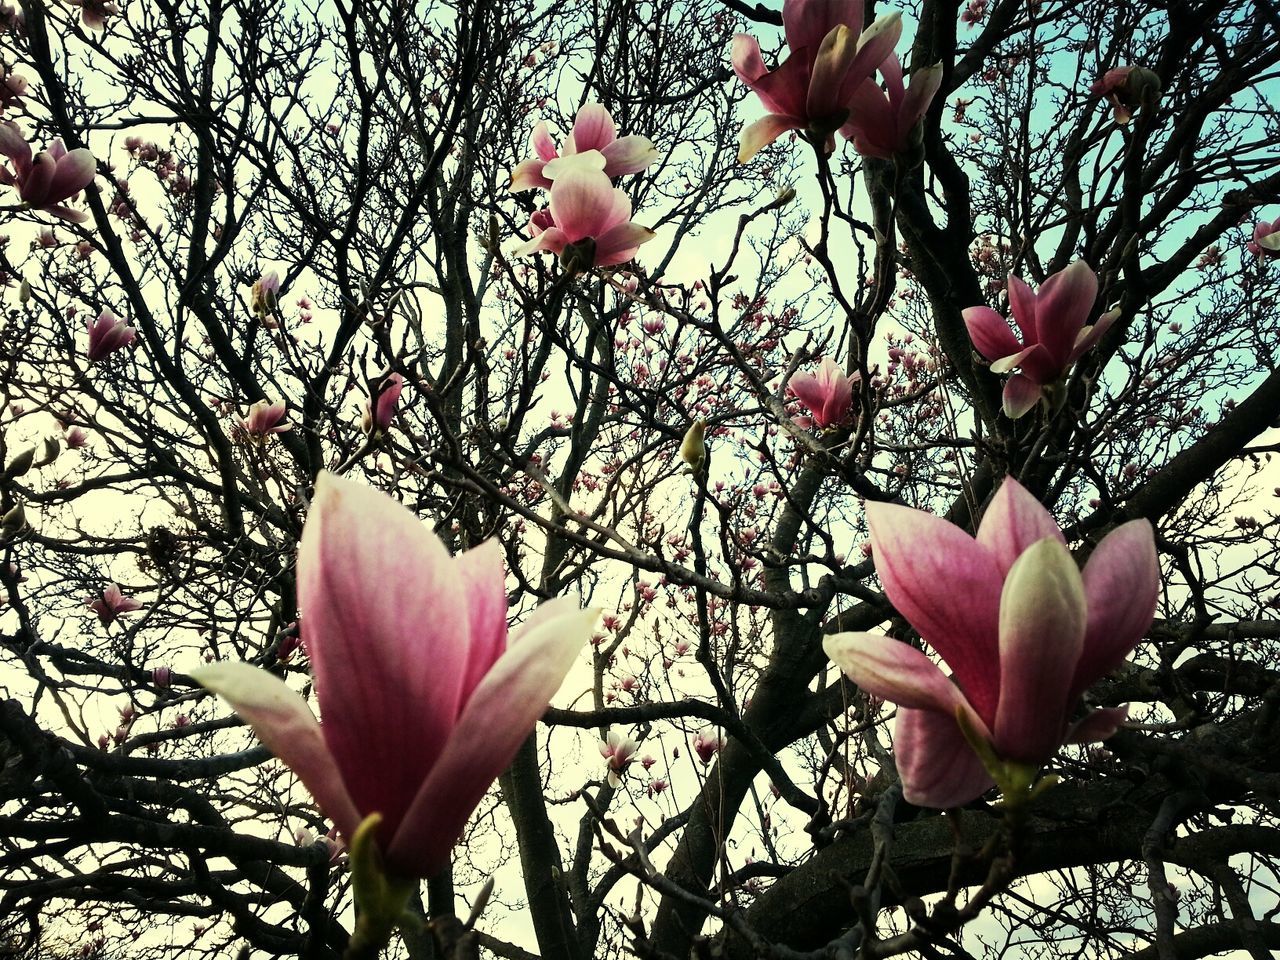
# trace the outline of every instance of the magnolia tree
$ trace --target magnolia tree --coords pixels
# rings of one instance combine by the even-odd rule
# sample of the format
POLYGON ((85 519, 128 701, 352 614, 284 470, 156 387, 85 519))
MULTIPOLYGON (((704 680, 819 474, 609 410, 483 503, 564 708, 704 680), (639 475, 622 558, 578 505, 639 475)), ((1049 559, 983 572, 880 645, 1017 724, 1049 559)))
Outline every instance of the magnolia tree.
POLYGON ((13 957, 818 958, 1073 956, 1165 960, 1280 950, 1280 639, 1275 466, 1280 326, 1280 6, 1273 0, 1177 0, 1171 3, 681 0, 666 2, 27 0, 0 8, 0 200, 4 325, 0 343, 0 954, 13 957))

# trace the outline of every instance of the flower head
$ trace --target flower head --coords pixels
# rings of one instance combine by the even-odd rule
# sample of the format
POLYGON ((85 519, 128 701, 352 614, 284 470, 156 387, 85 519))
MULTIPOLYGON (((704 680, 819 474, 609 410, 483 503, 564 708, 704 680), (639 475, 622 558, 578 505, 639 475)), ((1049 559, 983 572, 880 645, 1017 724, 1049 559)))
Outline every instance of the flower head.
POLYGON ((98 617, 103 626, 108 626, 112 623, 121 615, 142 609, 142 604, 134 598, 124 596, 118 584, 112 583, 104 589, 100 597, 90 602, 88 606, 98 617))
POLYGON ((314 672, 322 723, 318 723, 302 698, 277 677, 244 663, 215 664, 192 673, 200 683, 224 696, 271 750, 295 771, 350 843, 359 825, 372 814, 381 814, 376 836, 388 872, 403 877, 426 877, 443 867, 472 810, 533 729, 591 631, 596 614, 563 597, 540 606, 508 645, 502 550, 493 540, 453 558, 434 534, 404 507, 377 491, 322 472, 303 532, 297 566, 301 631, 314 672))
POLYGON ((901 34, 900 14, 885 14, 863 32, 864 0, 784 0, 783 24, 790 55, 773 72, 766 69, 757 39, 745 34, 735 35, 731 59, 737 76, 758 95, 768 114, 742 131, 738 162, 744 163, 787 130, 804 130, 826 139, 827 153, 835 147, 833 135, 848 119, 850 102, 859 86, 872 75, 894 48, 901 34))
POLYGON ((26 78, 18 74, 12 73, 4 63, 0 61, 0 112, 9 107, 20 107, 24 104, 21 98, 26 92, 29 83, 26 78))
POLYGON ((71 210, 62 203, 74 197, 92 182, 96 173, 96 162, 88 149, 83 148, 67 151, 61 139, 56 137, 46 150, 34 155, 19 127, 11 121, 0 122, 0 153, 9 159, 10 167, 0 167, 0 184, 12 186, 18 190, 20 199, 33 209, 43 210, 74 222, 82 222, 89 217, 86 213, 71 210))
POLYGON ((1065 743, 1105 739, 1124 720, 1125 708, 1095 711, 1073 726, 1069 720, 1080 697, 1096 680, 1118 667, 1152 623, 1159 589, 1159 573, 1151 525, 1139 519, 1115 529, 1099 543, 1082 571, 1078 570, 1053 519, 1032 495, 1010 477, 997 491, 974 537, 942 519, 904 507, 869 502, 867 509, 877 571, 889 600, 953 672, 949 678, 923 653, 904 643, 874 634, 848 633, 827 636, 823 649, 851 680, 870 694, 899 704, 895 749, 906 798, 917 805, 942 808, 965 804, 991 787, 994 779, 969 738, 1003 761, 1038 769, 1065 743))
POLYGON ((286 414, 286 404, 283 400, 272 403, 262 400, 251 405, 248 415, 241 423, 244 430, 252 437, 264 438, 272 434, 284 432, 293 428, 291 424, 281 422, 286 414))
POLYGON ((896 55, 890 54, 879 67, 887 87, 884 91, 874 79, 867 79, 857 87, 849 107, 849 119, 839 132, 852 141, 858 153, 887 160, 909 151, 914 144, 918 149, 920 141, 917 128, 941 86, 943 70, 941 63, 918 71, 911 77, 909 86, 904 88, 902 67, 896 55))
POLYGON ((605 159, 601 152, 594 150, 574 155, 568 164, 562 157, 551 185, 547 216, 540 218, 536 214, 530 228, 537 233, 513 252, 519 257, 543 250, 559 254, 566 270, 576 273, 595 267, 619 264, 633 258, 641 245, 656 236, 652 230, 631 222, 632 204, 623 191, 614 187, 604 171, 605 159))
POLYGON ((638 748, 638 743, 628 735, 615 728, 609 728, 606 740, 599 744, 600 754, 608 761, 608 782, 610 786, 616 788, 620 785, 621 777, 627 766, 631 763, 638 748))
POLYGON ((1134 111, 1145 103, 1153 103, 1160 93, 1162 85, 1159 76, 1149 69, 1131 65, 1110 69, 1091 85, 1090 94, 1105 98, 1111 103, 1115 122, 1121 125, 1129 124, 1134 111))
POLYGON ((1248 252, 1259 257, 1280 257, 1280 218, 1273 222, 1261 221, 1257 222, 1254 227, 1251 240, 1247 245, 1248 252))
POLYGON ((266 271, 252 285, 250 297, 253 312, 260 317, 264 317, 276 310, 281 281, 277 271, 266 271))
POLYGON ((703 764, 709 764, 716 754, 724 748, 724 737, 714 728, 707 727, 697 733, 693 742, 693 749, 703 764))
POLYGON ((822 429, 843 424, 849 417, 852 404, 853 387, 858 379, 857 375, 847 376, 837 363, 829 358, 824 358, 817 374, 807 373, 793 375, 788 384, 788 392, 799 399, 810 412, 806 427, 810 423, 822 429))
POLYGON ((1095 345, 1118 316, 1113 312, 1103 315, 1092 327, 1085 327, 1097 296, 1097 277, 1084 261, 1078 261, 1047 279, 1036 293, 1019 278, 1011 276, 1008 281, 1008 296, 1013 319, 1021 334, 1021 340, 1012 332, 1004 317, 985 305, 964 309, 963 319, 978 352, 991 361, 991 370, 999 374, 1018 368, 1004 388, 1004 412, 1015 419, 1027 413, 1041 397, 1044 388, 1060 380, 1074 361, 1095 345))
POLYGON ((136 336, 136 331, 123 320, 117 317, 109 310, 104 310, 96 319, 88 322, 88 341, 87 358, 92 363, 97 363, 116 351, 125 347, 132 343, 136 336))
POLYGON ((378 383, 375 395, 367 401, 362 426, 365 434, 381 434, 386 432, 394 419, 397 407, 404 385, 404 377, 398 373, 391 373, 378 383))
POLYGON ((548 163, 562 157, 568 157, 591 151, 600 151, 605 161, 603 171, 607 177, 612 178, 641 171, 657 159, 657 150, 648 138, 636 135, 619 138, 613 119, 607 110, 597 102, 583 105, 578 112, 573 126, 561 149, 557 150, 544 121, 535 126, 531 139, 531 146, 536 156, 520 163, 512 172, 509 190, 516 192, 538 188, 549 189, 553 183, 545 168, 548 163))

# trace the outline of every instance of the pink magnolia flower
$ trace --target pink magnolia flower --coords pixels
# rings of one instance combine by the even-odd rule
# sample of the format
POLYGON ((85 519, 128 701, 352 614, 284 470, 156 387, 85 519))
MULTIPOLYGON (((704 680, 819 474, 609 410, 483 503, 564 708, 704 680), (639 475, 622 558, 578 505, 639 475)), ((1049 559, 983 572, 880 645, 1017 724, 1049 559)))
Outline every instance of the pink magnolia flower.
POLYGON ((639 744, 628 735, 612 727, 607 733, 607 739, 599 744, 599 751, 608 763, 608 782, 611 787, 616 788, 621 784, 621 775, 632 761, 639 744))
POLYGON ((550 191, 549 207, 545 218, 535 214, 530 228, 534 236, 514 250, 515 256, 525 256, 542 250, 559 254, 567 270, 580 272, 593 266, 607 266, 622 263, 633 258, 641 245, 655 237, 654 232, 631 221, 632 203, 623 191, 614 187, 604 171, 605 158, 598 150, 575 155, 574 161, 557 169, 550 191))
POLYGON ((240 424, 250 436, 262 438, 272 434, 284 432, 293 428, 291 424, 281 422, 286 412, 286 402, 281 400, 269 405, 264 399, 251 405, 248 415, 240 424))
POLYGON ((1112 106, 1114 122, 1126 126, 1131 120, 1133 112, 1147 100, 1154 101, 1161 91, 1161 82, 1159 76, 1149 69, 1130 65, 1109 70, 1090 86, 1090 94, 1108 99, 1112 106))
POLYGON ((1135 520, 1114 530, 1099 543, 1082 572, 1078 570, 1051 515, 1012 477, 997 491, 974 537, 942 519, 901 506, 867 503, 876 567, 887 597, 952 671, 948 678, 925 654, 904 643, 872 633, 831 634, 823 643, 828 655, 852 681, 872 695, 899 704, 895 741, 897 763, 907 800, 921 806, 944 808, 966 804, 992 787, 994 780, 962 732, 958 717, 1004 761, 1039 769, 1065 743, 1088 742, 1107 738, 1123 720, 1128 708, 1096 710, 1072 726, 1069 719, 1084 690, 1121 664, 1152 623, 1160 584, 1152 527, 1146 520, 1135 520))
POLYGON ((1046 386, 1056 383, 1082 354, 1094 346, 1118 316, 1114 311, 1103 315, 1092 327, 1085 326, 1099 290, 1095 273, 1084 261, 1078 261, 1046 279, 1036 294, 1017 276, 1008 277, 1008 294, 1012 316, 1022 336, 1020 341, 1000 314, 985 305, 965 308, 963 318, 977 351, 991 362, 991 370, 998 374, 1020 369, 1005 385, 1003 403, 1005 414, 1014 420, 1026 414, 1041 397, 1046 386))
POLYGON ((941 63, 918 71, 911 77, 909 87, 904 89, 902 67, 896 55, 891 53, 879 67, 888 89, 883 91, 874 79, 865 80, 857 87, 849 106, 849 120, 839 131, 854 142, 855 150, 862 155, 888 159, 909 149, 918 124, 928 109, 941 86, 943 70, 941 63))
POLYGON ((23 103, 21 98, 26 92, 28 85, 27 79, 20 75, 10 72, 7 66, 0 61, 0 112, 9 107, 21 107, 23 103))
POLYGON ((8 158, 11 167, 0 167, 0 184, 16 187, 21 200, 32 208, 45 211, 74 222, 82 222, 89 217, 86 213, 72 210, 62 204, 89 186, 96 174, 96 162, 88 149, 82 148, 67 152, 61 138, 55 138, 46 150, 32 156, 31 148, 17 125, 11 121, 0 123, 0 153, 8 158))
POLYGON ((713 758, 724 746, 724 738, 716 731, 711 728, 705 728, 697 733, 693 742, 693 749, 703 764, 709 764, 713 758))
POLYGON ((120 13, 117 4, 103 0, 67 0, 70 5, 81 7, 81 19, 84 27, 94 32, 101 32, 105 29, 106 17, 120 13))
POLYGON ((834 132, 846 122, 851 99, 861 83, 869 78, 894 48, 901 34, 901 17, 897 12, 881 17, 863 32, 864 0, 784 0, 783 23, 790 56, 771 72, 765 67, 757 39, 745 34, 735 34, 731 59, 737 76, 758 95, 768 114, 742 131, 738 161, 743 164, 787 130, 804 130, 826 138, 826 152, 834 149, 834 132))
POLYGON ((397 405, 404 387, 404 377, 397 373, 391 373, 381 381, 377 388, 376 395, 367 401, 362 426, 365 433, 386 433, 394 419, 397 405))
POLYGON ((297 564, 298 598, 303 636, 312 666, 323 725, 318 723, 302 698, 273 675, 244 663, 216 663, 191 674, 202 684, 225 697, 272 751, 293 769, 349 842, 365 816, 381 813, 378 841, 388 870, 402 877, 426 877, 443 867, 472 810, 524 742, 576 658, 598 614, 562 597, 540 606, 508 645, 502 550, 493 540, 452 559, 439 539, 407 509, 377 491, 322 472, 302 537, 297 564))
POLYGON ((90 320, 87 325, 88 333, 87 359, 92 363, 97 363, 116 351, 130 345, 135 339, 136 331, 123 320, 118 318, 109 310, 103 310, 96 320, 90 320))
POLYGON ((103 590, 101 597, 90 602, 88 606, 98 617, 103 626, 108 626, 112 623, 121 615, 142 609, 142 604, 134 598, 124 596, 118 584, 112 583, 103 590))
POLYGON ((1260 221, 1255 224, 1251 240, 1247 245, 1248 252, 1258 257, 1280 257, 1280 218, 1272 222, 1260 221))
POLYGON ((657 157, 657 150, 648 138, 636 135, 618 138, 615 124, 609 112, 599 103, 589 103, 580 108, 561 152, 557 150, 544 121, 535 126, 531 139, 531 146, 537 156, 522 162, 513 170, 509 188, 512 193, 538 188, 549 189, 553 180, 543 172, 548 163, 562 156, 571 156, 593 150, 600 152, 605 159, 604 174, 611 178, 638 172, 651 164, 657 157))
POLYGON ((162 666, 152 669, 152 681, 155 686, 160 689, 168 689, 171 685, 173 676, 173 672, 171 668, 166 666, 162 666))
POLYGON ((78 426, 72 426, 67 431, 64 438, 68 448, 73 450, 83 448, 88 443, 88 433, 82 428, 78 426))
POLYGON ((262 274, 251 288, 251 304, 253 312, 259 316, 265 316, 275 310, 278 302, 278 295, 281 284, 280 277, 276 271, 269 271, 262 274))
MULTIPOLYGON (((788 392, 798 398, 811 413, 810 422, 823 429, 844 423, 848 419, 851 409, 853 388, 858 376, 846 376, 840 366, 829 358, 824 358, 817 374, 806 373, 793 375, 788 384, 788 392)), ((809 426, 807 421, 801 426, 809 426)))

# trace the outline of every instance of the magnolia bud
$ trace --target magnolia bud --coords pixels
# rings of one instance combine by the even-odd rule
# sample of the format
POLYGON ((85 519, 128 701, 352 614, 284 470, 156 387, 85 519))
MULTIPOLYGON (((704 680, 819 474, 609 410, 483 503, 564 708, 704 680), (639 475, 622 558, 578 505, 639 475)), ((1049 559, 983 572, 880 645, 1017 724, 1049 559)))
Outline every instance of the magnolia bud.
POLYGON ((27 304, 31 298, 31 286, 27 280, 23 279, 19 285, 18 298, 21 305, 27 304))
POLYGON ((682 458, 689 466, 692 473, 697 474, 701 472, 705 464, 706 458, 705 431, 707 425, 705 419, 698 419, 690 427, 685 435, 680 448, 680 454, 682 458))

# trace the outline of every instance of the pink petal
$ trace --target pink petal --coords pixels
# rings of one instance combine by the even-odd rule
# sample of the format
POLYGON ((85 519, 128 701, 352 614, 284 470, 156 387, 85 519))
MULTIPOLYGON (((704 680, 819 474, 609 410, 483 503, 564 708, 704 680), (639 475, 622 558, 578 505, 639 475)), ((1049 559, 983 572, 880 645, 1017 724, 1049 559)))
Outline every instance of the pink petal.
POLYGON ((847 102, 857 87, 866 79, 872 78, 877 68, 881 68, 890 86, 890 100, 895 106, 901 102, 901 70, 893 51, 902 34, 901 13, 894 12, 880 17, 858 37, 856 54, 850 64, 839 92, 840 100, 847 102), (898 71, 894 83, 894 70, 898 71))
POLYGON ((842 135, 855 141, 855 149, 862 155, 891 159, 893 155, 894 114, 890 103, 883 90, 872 79, 866 79, 855 88, 849 103, 850 119, 841 129, 842 135))
POLYGON ((644 169, 657 159, 658 153, 651 141, 646 137, 633 135, 621 138, 606 146, 602 151, 606 161, 604 172, 611 178, 638 172, 644 169))
POLYGON ((1006 575, 1019 556, 1035 543, 1046 538, 1052 538, 1065 545, 1063 534, 1046 508, 1013 477, 1007 477, 988 505, 977 532, 977 540, 988 548, 996 559, 1002 576, 1006 575))
POLYGON ((993 787, 994 783, 978 756, 969 745, 954 718, 929 710, 900 708, 895 728, 894 745, 896 764, 902 781, 904 798, 916 806, 938 809, 947 809, 962 806, 976 799, 993 787))
POLYGON ((19 177, 24 176, 32 161, 32 153, 30 145, 22 134, 19 127, 11 121, 0 122, 0 152, 11 160, 19 177))
POLYGON ((1036 307, 1036 320, 1039 342, 1046 348, 1056 365, 1065 368, 1068 362, 1080 331, 1088 318, 1097 296, 1098 284, 1096 275, 1086 262, 1079 260, 1047 279, 1038 291, 1036 307))
POLYGON ((569 241, 563 230, 556 227, 551 227, 529 240, 514 247, 511 252, 513 257, 521 257, 530 255, 535 252, 546 251, 558 254, 562 252, 569 241))
POLYGON ((866 506, 876 568, 889 600, 951 668, 966 697, 988 725, 994 717, 999 694, 998 657, 999 606, 1003 576, 992 553, 953 524, 923 512, 894 505, 868 502, 866 506))
POLYGON ((953 718, 958 710, 968 706, 960 691, 925 654, 909 645, 878 634, 862 633, 843 633, 826 636, 823 641, 823 648, 827 655, 854 684, 872 695, 904 707, 934 710, 953 718))
POLYGON ((596 242, 595 266, 610 266, 625 262, 633 258, 641 245, 653 239, 656 235, 652 230, 632 222, 627 222, 615 226, 606 231, 596 242))
POLYGON ((445 750, 419 790, 388 850, 388 865, 409 875, 428 876, 447 864, 449 853, 471 814, 495 778, 505 770, 546 709, 591 632, 598 615, 596 610, 579 610, 571 598, 560 598, 543 605, 514 639, 512 645, 477 688, 463 712, 445 750))
POLYGON ((600 103, 585 104, 578 112, 569 138, 573 150, 566 144, 566 152, 583 152, 591 150, 602 150, 617 139, 616 127, 608 111, 600 103))
MULTIPOLYGON (((807 117, 812 121, 826 120, 845 110, 848 99, 840 96, 844 81, 857 54, 858 34, 845 26, 841 25, 832 29, 821 42, 814 60, 807 92, 806 107, 807 117)), ((832 126, 844 121, 842 115, 832 126)))
POLYGON ((1036 295, 1025 282, 1015 276, 1009 276, 1007 283, 1007 290, 1013 319, 1023 333, 1022 341, 1028 345, 1040 342, 1036 322, 1036 295))
POLYGON ((557 173, 550 194, 549 208, 556 224, 563 231, 570 242, 576 242, 588 237, 599 237, 610 225, 615 203, 614 189, 608 177, 600 170, 590 169, 580 165, 571 165, 557 173))
POLYGON ((792 55, 773 71, 759 77, 751 86, 760 98, 766 110, 771 113, 796 117, 802 127, 806 125, 807 110, 806 106, 810 82, 809 65, 803 57, 792 55))
POLYGON ((1071 744, 1080 744, 1101 741, 1111 737, 1128 718, 1128 704, 1117 708, 1104 708, 1091 711, 1071 728, 1065 742, 1071 744))
POLYGON ((324 735, 356 803, 363 813, 381 812, 385 817, 382 838, 389 838, 444 746, 461 706, 470 632, 466 598, 459 588, 457 570, 439 539, 405 507, 374 489, 321 472, 296 561, 302 635, 313 665, 324 735))
POLYGON ((1160 587, 1160 574, 1152 527, 1146 519, 1139 519, 1121 525, 1106 536, 1092 553, 1082 573, 1088 610, 1087 625, 1082 654, 1074 674, 1072 687, 1076 696, 1121 664, 1150 627, 1155 613, 1160 587))
POLYGON ((1008 419, 1019 419, 1037 405, 1042 393, 1042 387, 1021 373, 1013 375, 1006 383, 1003 392, 1003 410, 1008 419))
POLYGON ((736 74, 749 87, 753 88, 756 81, 768 72, 762 58, 758 42, 754 37, 746 34, 734 34, 731 54, 731 61, 736 74))
POLYGON ((55 170, 49 188, 49 202, 56 203, 73 196, 88 186, 93 180, 96 174, 96 161, 88 149, 80 148, 69 152, 56 162, 55 170))
POLYGON ((349 840, 362 818, 345 784, 338 766, 326 743, 320 726, 304 700, 277 677, 249 664, 228 662, 208 665, 191 672, 191 677, 208 689, 224 697, 243 720, 250 724, 264 745, 299 777, 325 813, 349 840))
POLYGON ((1024 348, 1014 335, 1005 319, 993 309, 985 306, 968 307, 962 311, 962 316, 971 338, 977 351, 990 361, 997 361, 1009 356, 1019 354, 1024 348))
POLYGON ((512 172, 508 189, 512 193, 541 188, 548 190, 553 182, 542 174, 547 161, 539 159, 530 159, 522 162, 516 166, 512 172))
POLYGON ((502 546, 497 540, 489 540, 453 559, 457 591, 465 596, 469 611, 470 640, 465 671, 461 684, 460 709, 483 678, 507 649, 507 600, 502 546))
POLYGON ((990 365, 991 372, 997 374, 1007 373, 1019 367, 1038 350, 1043 351, 1039 344, 1035 344, 1021 349, 1018 352, 1005 356, 993 361, 990 365))
POLYGON ((774 114, 768 114, 744 129, 740 136, 740 148, 737 161, 742 165, 748 162, 762 149, 787 131, 800 128, 803 124, 792 116, 785 116, 774 114))
POLYGON ((1073 362, 1095 345, 1121 315, 1119 308, 1107 312, 1100 316, 1093 326, 1083 328, 1079 335, 1068 361, 1073 362))
POLYGON ((45 151, 36 155, 26 175, 21 182, 20 197, 34 207, 39 208, 50 202, 49 186, 52 182, 56 168, 56 161, 45 151))
POLYGON ((855 36, 863 31, 864 9, 862 0, 784 0, 783 9, 784 30, 788 46, 793 52, 805 48, 815 52, 832 30, 842 25, 852 31, 855 36))
POLYGON ((1043 763, 1055 753, 1062 742, 1067 711, 1070 704, 1070 683, 1083 649, 1087 611, 1084 586, 1073 557, 1058 539, 1051 536, 1036 543, 1022 553, 1006 577, 1000 608, 1000 695, 994 728, 994 746, 1001 758, 1035 764, 1043 763))
POLYGON ((530 145, 539 159, 545 162, 556 158, 558 154, 553 140, 550 136, 546 122, 542 121, 535 125, 531 136, 530 145))

